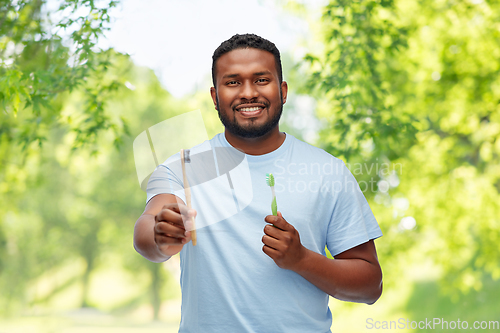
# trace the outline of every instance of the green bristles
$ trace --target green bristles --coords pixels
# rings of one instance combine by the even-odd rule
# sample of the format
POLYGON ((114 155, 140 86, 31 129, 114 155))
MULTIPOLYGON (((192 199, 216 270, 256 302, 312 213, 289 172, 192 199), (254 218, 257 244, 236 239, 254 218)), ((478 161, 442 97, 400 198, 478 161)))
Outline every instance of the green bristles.
POLYGON ((273 215, 277 216, 277 206, 275 192, 274 188, 275 182, 275 181, 274 177, 272 173, 268 173, 267 175, 266 173, 266 181, 267 185, 271 187, 272 195, 272 202, 271 207, 273 215))
POLYGON ((274 177, 272 173, 268 173, 267 175, 266 173, 266 182, 268 186, 273 186, 275 185, 275 181, 274 177))

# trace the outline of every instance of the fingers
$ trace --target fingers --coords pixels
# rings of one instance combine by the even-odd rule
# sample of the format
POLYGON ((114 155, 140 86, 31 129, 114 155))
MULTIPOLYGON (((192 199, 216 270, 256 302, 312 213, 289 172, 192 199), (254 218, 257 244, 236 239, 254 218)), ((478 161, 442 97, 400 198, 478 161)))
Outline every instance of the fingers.
POLYGON ((159 247, 166 245, 181 245, 188 243, 191 239, 191 232, 187 231, 182 227, 172 224, 168 222, 159 222, 154 226, 155 241, 159 247))
POLYGON ((294 238, 299 238, 297 230, 282 217, 281 212, 278 212, 278 216, 270 215, 265 217, 265 221, 269 223, 273 223, 273 225, 266 225, 263 230, 264 234, 262 238, 262 242, 267 246, 273 249, 280 251, 286 251, 290 245, 290 244, 294 243, 294 238))
POLYGON ((296 270, 300 265, 300 263, 305 256, 306 248, 301 244, 299 232, 283 218, 279 211, 276 217, 271 215, 265 217, 265 221, 274 225, 266 225, 264 228, 264 234, 262 238, 263 245, 262 250, 267 255, 276 263, 278 267, 285 269, 296 270))
POLYGON ((160 248, 164 246, 175 245, 181 245, 186 243, 189 241, 185 238, 178 238, 170 237, 166 235, 162 234, 155 234, 155 241, 160 248))
POLYGON ((184 227, 184 223, 182 217, 182 215, 173 207, 171 208, 163 208, 155 217, 155 221, 157 224, 161 222, 167 222, 171 224, 184 227))
POLYGON ((271 215, 265 216, 265 221, 269 223, 273 223, 273 225, 266 225, 264 228, 264 235, 262 238, 262 242, 267 246, 274 249, 279 250, 286 250, 289 244, 291 244, 296 234, 296 229, 283 218, 281 212, 278 212, 278 216, 271 215))
POLYGON ((192 220, 196 215, 196 211, 193 209, 188 209, 187 206, 181 203, 172 203, 163 206, 162 210, 155 216, 155 224, 154 228, 155 238, 155 242, 161 247, 165 245, 179 245, 187 243, 191 240, 191 234, 186 230, 191 230, 193 224, 192 220))
POLYGON ((274 258, 278 257, 280 253, 281 252, 273 248, 266 245, 264 245, 262 249, 265 254, 266 254, 274 260, 274 258))
POLYGON ((282 242, 279 240, 268 235, 264 235, 262 238, 262 242, 265 246, 263 247, 268 247, 273 249, 276 250, 282 250, 283 246, 282 242))
POLYGON ((155 221, 158 222, 163 221, 172 223, 180 226, 185 227, 186 221, 187 221, 195 217, 197 213, 194 209, 189 209, 186 205, 179 203, 172 203, 163 206, 162 210, 155 216, 155 221))
POLYGON ((264 228, 264 233, 269 236, 276 239, 281 239, 283 234, 284 234, 284 231, 272 225, 266 225, 264 228))
POLYGON ((154 229, 156 234, 161 234, 165 235, 169 237, 178 238, 184 238, 185 236, 185 230, 183 226, 175 225, 169 222, 158 222, 157 224, 156 222, 154 229))

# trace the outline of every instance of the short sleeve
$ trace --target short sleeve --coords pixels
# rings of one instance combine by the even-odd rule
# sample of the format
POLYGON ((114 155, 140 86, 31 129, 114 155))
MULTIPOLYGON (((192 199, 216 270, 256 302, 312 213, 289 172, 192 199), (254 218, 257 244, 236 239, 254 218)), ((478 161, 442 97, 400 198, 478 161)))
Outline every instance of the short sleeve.
POLYGON ((155 196, 159 194, 173 194, 179 197, 185 202, 185 197, 183 183, 181 178, 182 176, 180 168, 176 168, 176 164, 180 165, 180 158, 179 153, 171 157, 157 167, 151 175, 147 185, 147 203, 155 196), (175 164, 175 160, 179 162, 175 164))
POLYGON ((342 165, 341 180, 342 187, 336 189, 332 199, 336 201, 335 202, 331 218, 328 225, 327 236, 327 247, 331 254, 334 256, 356 246, 371 240, 382 236, 382 232, 355 178, 343 163, 342 165))

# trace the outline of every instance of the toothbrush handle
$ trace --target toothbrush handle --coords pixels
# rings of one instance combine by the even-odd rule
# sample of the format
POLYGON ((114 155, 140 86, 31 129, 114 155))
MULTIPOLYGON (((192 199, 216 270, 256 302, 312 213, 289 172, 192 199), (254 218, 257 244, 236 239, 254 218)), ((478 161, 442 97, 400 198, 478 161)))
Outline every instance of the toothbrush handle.
POLYGON ((277 216, 277 206, 276 197, 273 197, 272 204, 271 203, 272 214, 275 216, 277 216))
MULTIPOLYGON (((186 204, 189 210, 192 208, 191 201, 191 194, 190 187, 188 182, 186 170, 185 165, 185 153, 184 149, 181 149, 180 153, 181 157, 181 163, 183 175, 184 188, 186 200, 186 204)), ((197 240, 195 222, 195 218, 193 217, 192 221, 193 225, 193 229, 191 230, 192 242, 193 246, 197 246, 197 240)))

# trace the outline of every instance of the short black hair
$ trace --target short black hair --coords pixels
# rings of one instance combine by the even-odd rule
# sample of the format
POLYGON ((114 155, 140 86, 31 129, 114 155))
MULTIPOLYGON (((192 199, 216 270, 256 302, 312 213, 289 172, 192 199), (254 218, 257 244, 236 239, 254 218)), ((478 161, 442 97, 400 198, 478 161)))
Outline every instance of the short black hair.
POLYGON ((243 35, 236 34, 229 39, 223 42, 214 52, 212 59, 213 59, 212 66, 212 78, 214 87, 216 87, 216 78, 215 80, 216 64, 217 60, 223 55, 227 53, 236 49, 253 48, 263 50, 272 53, 275 59, 275 63, 280 85, 282 82, 282 68, 281 64, 280 53, 275 44, 268 40, 254 34, 241 34, 243 35))

